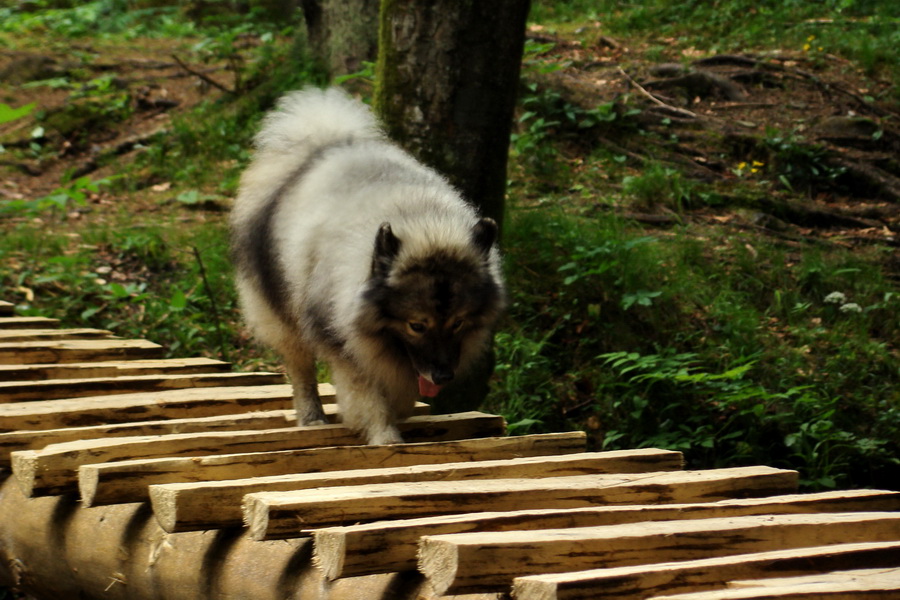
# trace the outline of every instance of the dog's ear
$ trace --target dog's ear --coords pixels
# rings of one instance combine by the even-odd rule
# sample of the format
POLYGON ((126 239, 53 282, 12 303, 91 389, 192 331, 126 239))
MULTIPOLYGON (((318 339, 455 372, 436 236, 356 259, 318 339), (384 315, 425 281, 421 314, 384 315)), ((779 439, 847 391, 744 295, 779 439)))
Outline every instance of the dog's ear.
POLYGON ((472 232, 472 241, 486 258, 497 238, 498 232, 498 227, 496 222, 490 218, 482 218, 474 226, 472 232))
POLYGON ((372 276, 386 277, 390 269, 392 263, 399 251, 401 243, 399 239, 394 235, 391 226, 387 221, 381 224, 376 235, 372 266, 372 276))

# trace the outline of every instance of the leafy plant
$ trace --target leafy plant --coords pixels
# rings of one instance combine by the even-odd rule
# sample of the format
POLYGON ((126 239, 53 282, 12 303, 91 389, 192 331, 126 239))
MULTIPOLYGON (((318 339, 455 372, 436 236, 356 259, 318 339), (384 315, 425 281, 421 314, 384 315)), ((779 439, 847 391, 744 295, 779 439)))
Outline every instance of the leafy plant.
POLYGON ((27 116, 33 112, 36 107, 35 103, 27 104, 15 109, 4 103, 0 103, 0 124, 10 122, 27 116))

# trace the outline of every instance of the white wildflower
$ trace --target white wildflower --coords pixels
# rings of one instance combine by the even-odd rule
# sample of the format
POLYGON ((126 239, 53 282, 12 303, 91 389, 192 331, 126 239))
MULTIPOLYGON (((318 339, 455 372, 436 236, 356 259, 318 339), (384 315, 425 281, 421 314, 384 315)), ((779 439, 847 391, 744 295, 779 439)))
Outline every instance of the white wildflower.
POLYGON ((856 303, 846 303, 841 306, 839 310, 843 313, 861 313, 862 311, 861 307, 856 303))
POLYGON ((827 295, 824 300, 826 303, 837 304, 843 304, 846 302, 846 298, 845 294, 841 292, 836 291, 827 295))

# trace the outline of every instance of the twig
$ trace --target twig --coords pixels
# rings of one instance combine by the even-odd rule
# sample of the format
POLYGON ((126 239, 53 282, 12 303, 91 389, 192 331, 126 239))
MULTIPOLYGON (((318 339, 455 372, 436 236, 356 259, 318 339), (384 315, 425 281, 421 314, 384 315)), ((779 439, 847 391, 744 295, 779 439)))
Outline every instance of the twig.
POLYGON ((219 339, 219 348, 221 355, 225 358, 226 362, 231 362, 225 341, 225 333, 224 333, 216 299, 208 279, 204 264, 199 249, 195 246, 191 246, 193 252, 196 258, 206 293, 209 299, 219 339))
POLYGON ((182 61, 177 55, 173 54, 172 57, 177 62, 180 67, 189 73, 199 78, 210 85, 228 94, 234 94, 235 90, 229 89, 213 79, 202 73, 192 68, 182 61))
POLYGON ((688 110, 674 107, 663 102, 649 92, 628 75, 621 67, 617 67, 617 71, 643 95, 645 96, 655 104, 678 115, 693 119, 698 119, 699 115, 688 110))

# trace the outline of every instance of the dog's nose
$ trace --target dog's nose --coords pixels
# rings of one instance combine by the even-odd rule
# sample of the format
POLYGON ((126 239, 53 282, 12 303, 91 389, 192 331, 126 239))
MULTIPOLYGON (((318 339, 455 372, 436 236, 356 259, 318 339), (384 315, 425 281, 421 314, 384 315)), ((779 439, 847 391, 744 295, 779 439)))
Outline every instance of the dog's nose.
POLYGON ((448 369, 440 368, 436 368, 432 370, 431 377, 434 384, 439 385, 443 385, 449 382, 454 378, 454 374, 452 370, 448 369))

